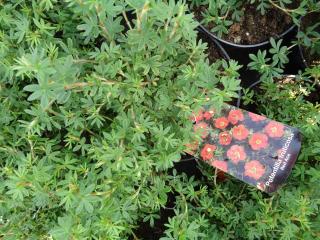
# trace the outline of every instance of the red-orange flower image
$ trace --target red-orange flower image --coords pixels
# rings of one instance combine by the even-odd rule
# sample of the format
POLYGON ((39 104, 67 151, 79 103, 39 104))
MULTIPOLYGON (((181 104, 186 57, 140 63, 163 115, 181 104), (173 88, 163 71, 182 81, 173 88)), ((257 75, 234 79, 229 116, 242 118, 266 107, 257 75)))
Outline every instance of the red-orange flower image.
POLYGON ((249 130, 242 124, 238 126, 237 126, 232 129, 232 134, 235 139, 240 141, 245 139, 247 138, 249 134, 249 130))
POLYGON ((225 117, 219 117, 221 118, 217 118, 214 122, 215 127, 219 129, 225 129, 229 124, 229 122, 227 118, 225 117))
POLYGON ((265 128, 266 129, 264 129, 268 136, 273 138, 278 137, 276 138, 281 137, 282 137, 284 133, 284 125, 280 123, 274 121, 270 121, 272 122, 269 122, 265 128))
POLYGON ((222 145, 229 145, 231 143, 232 139, 231 133, 230 135, 228 132, 221 132, 219 135, 219 143, 222 145))
POLYGON ((236 164, 240 161, 243 161, 247 157, 243 146, 235 145, 233 145, 227 152, 227 156, 232 162, 236 164))
POLYGON ((232 123, 234 125, 238 123, 239 121, 243 121, 244 120, 244 116, 241 110, 237 109, 235 110, 231 110, 229 113, 228 117, 228 121, 232 123))
POLYGON ((200 134, 201 138, 206 138, 208 135, 209 134, 208 129, 208 124, 204 122, 200 122, 194 125, 194 132, 198 134, 200 134))
POLYGON ((252 149, 254 150, 258 150, 262 149, 267 148, 268 144, 268 138, 266 134, 260 133, 254 133, 251 137, 249 141, 249 143, 252 149))
POLYGON ((203 111, 202 109, 197 112, 193 112, 192 115, 191 120, 195 122, 199 122, 199 121, 203 120, 203 111))
POLYGON ((298 149, 292 149, 300 147, 300 134, 297 129, 267 118, 230 105, 223 105, 219 112, 206 105, 202 109, 202 121, 195 123, 195 128, 198 132, 197 139, 193 138, 190 143, 195 140, 199 140, 199 146, 196 143, 187 145, 190 153, 214 167, 215 179, 217 182, 225 179, 224 173, 233 176, 266 192, 272 192, 276 190, 283 181, 281 176, 286 176, 290 168, 274 173, 276 180, 270 185, 270 175, 274 169, 275 165, 282 159, 286 158, 287 164, 291 168, 298 153, 298 149), (289 131, 293 133, 296 138, 291 140, 292 148, 287 148, 288 136, 289 131), (199 137, 200 133, 203 138, 199 137))
POLYGON ((203 148, 200 153, 200 157, 201 156, 203 160, 208 160, 212 159, 214 155, 214 151, 216 150, 216 146, 211 144, 205 144, 203 148))
POLYGON ((214 110, 212 109, 208 110, 210 111, 206 111, 203 113, 203 117, 207 120, 210 120, 214 115, 214 110))
POLYGON ((246 163, 244 167, 245 168, 245 172, 244 175, 252 178, 256 180, 260 179, 263 176, 265 172, 265 168, 260 162, 256 160, 252 160, 252 161, 246 163))
POLYGON ((212 166, 213 166, 225 172, 229 171, 228 170, 228 166, 226 161, 223 161, 215 160, 212 162, 212 166))
POLYGON ((266 119, 267 118, 261 115, 256 114, 251 112, 248 112, 248 114, 252 121, 256 122, 261 121, 266 119))

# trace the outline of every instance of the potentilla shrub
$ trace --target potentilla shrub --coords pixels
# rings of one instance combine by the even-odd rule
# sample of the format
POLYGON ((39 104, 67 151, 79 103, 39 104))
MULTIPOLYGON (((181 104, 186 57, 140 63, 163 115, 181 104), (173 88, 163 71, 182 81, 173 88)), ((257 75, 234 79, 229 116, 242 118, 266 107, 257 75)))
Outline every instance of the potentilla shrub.
POLYGON ((292 173, 283 189, 270 198, 262 200, 260 197, 258 203, 261 210, 257 213, 256 220, 249 221, 256 230, 248 232, 252 240, 256 237, 269 236, 269 238, 290 239, 318 239, 320 236, 320 193, 319 189, 320 179, 320 137, 318 133, 320 130, 320 119, 319 88, 318 80, 319 72, 319 67, 315 67, 308 69, 302 75, 298 75, 289 82, 281 84, 279 78, 272 81, 265 80, 261 85, 261 90, 256 94, 255 98, 257 102, 259 111, 276 120, 289 124, 298 128, 302 134, 302 146, 300 154, 292 173))
MULTIPOLYGON (((185 175, 174 176, 168 173, 174 162, 179 161, 186 143, 190 141, 192 125, 189 119, 192 111, 198 109, 205 101, 218 107, 235 96, 239 87, 237 63, 224 61, 209 65, 204 53, 205 45, 196 40, 196 23, 184 4, 171 1, 109 1, 99 0, 89 1, 67 0, 14 1, 0 1, 0 162, 1 166, 0 201, 0 239, 126 239, 134 235, 133 230, 139 226, 139 222, 145 221, 153 225, 167 201, 168 192, 179 191, 179 186, 185 184, 185 175)), ((194 221, 190 217, 188 237, 193 238, 205 236, 200 230, 202 216, 199 214, 194 221)), ((175 229, 184 229, 182 225, 175 229)))
POLYGON ((180 194, 176 197, 175 214, 166 225, 165 236, 160 240, 179 239, 248 239, 252 240, 259 239, 279 239, 284 240, 299 239, 308 240, 319 239, 320 227, 320 134, 320 111, 318 83, 319 75, 319 66, 307 70, 301 76, 297 76, 289 82, 274 78, 272 81, 266 76, 255 92, 251 91, 247 94, 245 100, 255 104, 257 113, 265 115, 272 119, 288 124, 299 129, 302 135, 302 146, 301 151, 293 170, 286 182, 278 191, 272 194, 266 194, 229 176, 225 180, 213 173, 216 171, 204 163, 200 163, 200 169, 206 178, 202 179, 189 178, 185 175, 174 175, 169 183, 180 194))

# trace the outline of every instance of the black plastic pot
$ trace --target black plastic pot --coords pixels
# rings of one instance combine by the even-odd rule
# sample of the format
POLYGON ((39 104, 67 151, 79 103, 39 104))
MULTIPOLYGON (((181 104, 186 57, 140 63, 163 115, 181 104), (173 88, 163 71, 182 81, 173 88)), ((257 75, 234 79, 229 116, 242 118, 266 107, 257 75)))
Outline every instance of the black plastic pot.
POLYGON ((308 68, 308 64, 305 58, 303 53, 302 46, 300 45, 298 45, 298 51, 299 61, 302 69, 308 68))
MULTIPOLYGON (((307 68, 310 67, 304 55, 303 48, 301 45, 296 45, 292 50, 289 56, 290 62, 293 66, 294 64, 296 68, 296 71, 290 72, 289 73, 296 74, 298 70, 302 70, 302 71, 307 68)), ((289 72, 287 70, 286 73, 288 73, 289 72)), ((289 68, 292 69, 294 68, 289 68)))
POLYGON ((201 26, 197 28, 198 34, 198 38, 203 40, 203 41, 208 43, 208 48, 212 43, 219 52, 220 57, 226 60, 230 60, 230 57, 227 52, 221 44, 215 38, 208 34, 204 31, 203 30, 202 26, 201 26))
MULTIPOLYGON (((298 53, 295 53, 296 58, 296 62, 297 61, 299 65, 299 69, 303 70, 310 67, 313 67, 309 65, 307 60, 306 59, 304 55, 303 48, 301 45, 297 45, 299 46, 296 46, 296 52, 298 53)), ((319 60, 320 62, 320 58, 319 56, 319 60)))
MULTIPOLYGON (((231 59, 229 55, 222 45, 214 38, 210 35, 209 36, 206 32, 205 33, 201 27, 198 27, 198 38, 199 38, 203 40, 209 44, 213 44, 217 49, 219 52, 220 58, 224 59, 224 60, 228 61, 231 59)), ((236 101, 238 102, 229 103, 232 105, 236 105, 240 100, 241 94, 241 90, 239 90, 238 95, 239 93, 239 99, 236 101)))
MULTIPOLYGON (((239 62, 243 67, 239 71, 241 76, 242 82, 242 87, 248 87, 259 79, 259 74, 255 71, 250 70, 246 67, 250 61, 249 54, 256 54, 260 50, 268 50, 271 46, 268 40, 257 44, 247 45, 236 44, 222 39, 206 29, 204 26, 200 25, 199 28, 209 36, 210 36, 220 43, 221 45, 226 51, 230 58, 235 60, 239 62)), ((281 34, 275 37, 275 39, 283 39, 283 45, 289 45, 296 36, 296 27, 297 26, 293 25, 281 34)))
MULTIPOLYGON (((311 67, 308 62, 307 59, 304 54, 303 47, 302 45, 298 45, 298 50, 299 62, 301 66, 302 70, 303 69, 310 67, 311 67)), ((300 26, 298 30, 299 31, 301 31, 301 27, 303 26, 303 20, 306 18, 311 17, 312 20, 319 18, 320 14, 319 12, 313 12, 308 14, 302 18, 301 18, 300 22, 300 26)), ((319 55, 319 59, 320 61, 320 57, 319 55)))
MULTIPOLYGON (((256 49, 263 48, 270 45, 269 41, 265 41, 260 43, 254 44, 249 44, 251 45, 245 44, 236 44, 225 40, 221 38, 220 38, 211 32, 207 30, 204 26, 200 24, 199 28, 201 28, 201 30, 205 32, 213 38, 220 42, 224 47, 229 47, 245 49, 256 49)), ((293 25, 290 27, 285 31, 276 37, 274 38, 276 39, 280 39, 285 37, 297 27, 294 25, 293 25)))

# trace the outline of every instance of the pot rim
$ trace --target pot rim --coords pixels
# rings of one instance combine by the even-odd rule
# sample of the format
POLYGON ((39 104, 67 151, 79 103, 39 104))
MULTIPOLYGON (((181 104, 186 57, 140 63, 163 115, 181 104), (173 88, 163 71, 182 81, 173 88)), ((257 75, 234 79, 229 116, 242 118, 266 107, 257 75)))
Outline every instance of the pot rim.
MULTIPOLYGON (((299 53, 302 61, 303 67, 304 68, 308 68, 309 66, 305 58, 302 48, 301 44, 298 44, 299 53)), ((300 28, 299 29, 300 31, 300 28)))
MULTIPOLYGON (((230 57, 229 55, 225 49, 224 48, 219 41, 212 36, 210 35, 208 35, 208 37, 214 44, 218 49, 223 56, 223 60, 224 59, 228 61, 232 59, 230 57)), ((195 29, 199 32, 203 32, 201 33, 207 34, 201 27, 201 25, 200 25, 195 29)))
MULTIPOLYGON (((269 40, 265 41, 255 44, 238 44, 230 42, 221 38, 220 38, 210 31, 206 29, 203 25, 199 23, 199 28, 200 28, 209 35, 218 41, 227 45, 240 48, 254 48, 264 46, 269 44, 269 40)), ((278 35, 273 38, 278 39, 282 38, 297 27, 296 26, 294 23, 293 23, 290 27, 279 35, 278 35)))

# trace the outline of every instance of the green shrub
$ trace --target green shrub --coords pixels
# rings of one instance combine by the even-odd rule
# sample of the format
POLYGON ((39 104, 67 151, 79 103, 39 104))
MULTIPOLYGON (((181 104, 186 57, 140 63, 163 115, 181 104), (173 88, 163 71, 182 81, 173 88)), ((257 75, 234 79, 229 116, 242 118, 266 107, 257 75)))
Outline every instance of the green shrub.
POLYGON ((319 104, 309 102, 307 98, 319 81, 319 66, 309 69, 293 84, 284 85, 281 89, 272 78, 283 74, 280 70, 287 61, 288 50, 278 42, 273 42, 272 59, 251 55, 255 60, 251 67, 257 70, 264 60, 274 72, 265 67, 259 73, 264 74, 262 90, 255 94, 250 90, 245 97, 248 102, 256 101, 259 112, 277 120, 297 127, 303 132, 303 150, 285 187, 272 195, 267 195, 232 178, 220 183, 212 167, 199 163, 203 176, 197 179, 171 169, 174 163, 179 161, 185 144, 191 140, 190 114, 206 101, 218 107, 224 101, 230 101, 239 89, 238 72, 239 66, 233 61, 219 61, 210 66, 204 55, 205 45, 196 41, 195 23, 182 2, 129 0, 125 1, 83 0, 12 0, 0 2, 0 161, 2 170, 0 176, 0 239, 138 239, 136 230, 142 222, 154 226, 169 202, 169 196, 175 195, 173 214, 166 222, 162 239, 318 239, 320 230, 319 153, 320 146, 319 131, 320 125, 319 104))
POLYGON ((192 124, 189 119, 191 112, 210 98, 209 102, 218 106, 236 96, 239 85, 236 63, 218 62, 210 66, 204 55, 205 45, 196 41, 195 22, 183 3, 152 1, 107 1, 101 0, 87 1, 67 0, 15 1, 0 1, 0 64, 1 87, 0 96, 0 137, 1 187, 0 208, 1 224, 0 233, 2 239, 127 239, 139 225, 139 221, 148 221, 152 226, 167 201, 167 194, 173 191, 174 184, 183 184, 180 176, 175 180, 167 171, 180 157, 186 143, 190 141, 192 124))
MULTIPOLYGON (((279 233, 273 237, 281 236, 281 239, 310 239, 319 238, 320 228, 320 217, 319 213, 320 201, 320 192, 318 188, 320 181, 319 149, 320 145, 320 137, 317 133, 320 129, 320 107, 319 102, 312 103, 307 100, 313 92, 316 95, 319 88, 318 83, 310 80, 304 76, 296 76, 291 81, 279 84, 279 80, 269 81, 263 81, 260 92, 255 97, 256 103, 259 107, 259 111, 276 120, 289 124, 298 128, 302 134, 302 148, 299 158, 287 183, 283 190, 271 198, 271 202, 276 202, 276 205, 270 205, 270 209, 267 210, 268 214, 274 216, 271 222, 274 224, 272 228, 278 229, 279 233)), ((263 225, 263 220, 261 222, 256 225, 263 225)))

